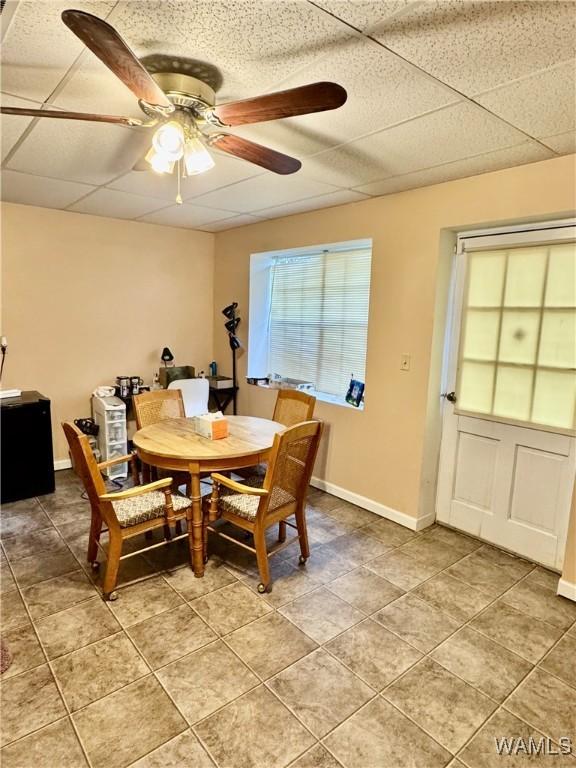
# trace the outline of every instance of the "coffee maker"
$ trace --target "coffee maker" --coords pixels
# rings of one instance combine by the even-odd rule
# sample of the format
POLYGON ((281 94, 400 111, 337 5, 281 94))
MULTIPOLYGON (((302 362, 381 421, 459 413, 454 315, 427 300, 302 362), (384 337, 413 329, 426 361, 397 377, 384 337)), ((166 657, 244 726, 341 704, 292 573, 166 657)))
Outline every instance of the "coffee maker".
POLYGON ((117 376, 116 381, 117 393, 120 398, 127 398, 131 393, 131 377, 127 376, 117 376))

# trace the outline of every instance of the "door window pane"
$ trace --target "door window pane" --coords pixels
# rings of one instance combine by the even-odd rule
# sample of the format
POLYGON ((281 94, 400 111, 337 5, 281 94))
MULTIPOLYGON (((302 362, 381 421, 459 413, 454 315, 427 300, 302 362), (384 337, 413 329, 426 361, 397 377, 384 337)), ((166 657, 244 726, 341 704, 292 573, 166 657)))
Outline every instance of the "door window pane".
POLYGON ((492 361, 496 359, 500 314, 499 310, 470 310, 466 316, 464 347, 464 356, 471 359, 492 361))
POLYGON ((576 311, 545 311, 543 317, 539 358, 539 365, 563 368, 576 368, 576 311))
POLYGON ((495 251, 471 254, 468 267, 469 271, 468 306, 473 307, 499 307, 501 303, 506 261, 506 251, 495 251))
POLYGON ((495 366, 489 364, 469 362, 463 362, 461 370, 460 383, 459 408, 466 411, 486 413, 490 413, 492 405, 492 397, 495 366))
POLYGON ((572 243, 470 253, 468 287, 462 313, 457 410, 497 416, 501 418, 564 428, 574 428, 574 371, 576 367, 576 244, 572 243))
POLYGON ((500 362, 513 362, 523 364, 535 364, 540 316, 540 311, 525 311, 503 310, 499 357, 500 362))
POLYGON ((549 263, 545 303, 546 307, 576 307, 576 244, 569 243, 550 247, 549 263))
POLYGON ((537 372, 536 377, 533 412, 532 417, 534 422, 567 429, 574 428, 575 424, 576 376, 573 372, 561 372, 542 370, 537 372))
POLYGON ((547 248, 529 248, 511 251, 508 258, 508 270, 506 278, 506 285, 504 306, 540 307, 542 300, 547 257, 547 248))
POLYGON ((517 420, 528 420, 530 416, 530 411, 532 392, 532 382, 534 373, 533 369, 504 366, 498 366, 493 413, 502 417, 517 420))

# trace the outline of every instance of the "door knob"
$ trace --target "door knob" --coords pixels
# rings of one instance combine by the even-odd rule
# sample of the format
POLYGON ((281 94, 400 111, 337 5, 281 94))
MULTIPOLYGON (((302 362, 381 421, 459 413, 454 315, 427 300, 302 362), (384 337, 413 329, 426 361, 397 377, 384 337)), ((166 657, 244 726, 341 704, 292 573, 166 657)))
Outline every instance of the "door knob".
POLYGON ((450 392, 448 393, 444 393, 440 396, 447 399, 449 402, 454 403, 457 401, 457 397, 455 392, 450 392))

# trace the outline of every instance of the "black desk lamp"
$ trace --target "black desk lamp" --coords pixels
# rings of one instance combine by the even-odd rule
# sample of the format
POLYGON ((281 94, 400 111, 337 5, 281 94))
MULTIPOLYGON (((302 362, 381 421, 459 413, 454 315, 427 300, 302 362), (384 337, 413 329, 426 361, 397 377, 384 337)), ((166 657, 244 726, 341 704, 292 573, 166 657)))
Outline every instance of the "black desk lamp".
POLYGON ((168 347, 165 347, 162 352, 161 356, 161 360, 165 363, 164 364, 167 368, 169 363, 173 362, 174 358, 173 354, 171 352, 168 347))
POLYGON ((233 401, 233 412, 236 416, 237 408, 236 397, 237 385, 236 351, 241 347, 240 341, 236 335, 236 330, 240 322, 240 318, 236 316, 236 311, 238 307, 238 302, 233 302, 221 311, 228 320, 225 324, 225 328, 229 336, 229 343, 232 353, 232 374, 234 392, 233 401))

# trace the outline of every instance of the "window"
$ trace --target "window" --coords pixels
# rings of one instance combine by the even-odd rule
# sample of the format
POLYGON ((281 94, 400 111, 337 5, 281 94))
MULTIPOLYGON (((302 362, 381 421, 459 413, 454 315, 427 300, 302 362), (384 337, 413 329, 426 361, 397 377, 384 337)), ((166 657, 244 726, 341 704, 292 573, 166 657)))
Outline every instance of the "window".
POLYGON ((343 402, 352 375, 365 382, 365 372, 371 261, 371 240, 335 244, 319 247, 253 255, 251 261, 249 358, 248 377, 262 378, 275 374, 312 383, 320 396, 343 402))
POLYGON ((469 256, 467 284, 463 311, 459 366, 458 406, 460 410, 487 414, 506 419, 569 429, 576 427, 576 244, 569 242, 520 246, 472 252, 469 256))

